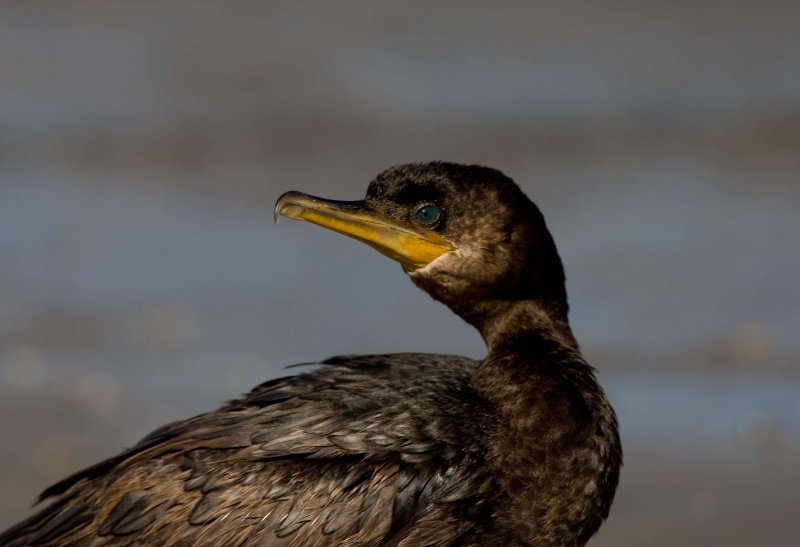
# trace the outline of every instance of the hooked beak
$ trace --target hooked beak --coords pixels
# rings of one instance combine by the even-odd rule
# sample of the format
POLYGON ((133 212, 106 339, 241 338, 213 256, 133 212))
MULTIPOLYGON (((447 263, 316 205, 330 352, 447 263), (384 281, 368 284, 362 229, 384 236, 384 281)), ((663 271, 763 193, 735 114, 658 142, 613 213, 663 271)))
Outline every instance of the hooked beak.
POLYGON ((417 230, 410 226, 402 226, 384 215, 369 208, 364 201, 340 201, 328 200, 293 191, 282 194, 275 206, 275 223, 282 216, 289 218, 308 221, 363 242, 400 263, 407 272, 422 268, 443 254, 455 249, 454 245, 432 230, 417 230))

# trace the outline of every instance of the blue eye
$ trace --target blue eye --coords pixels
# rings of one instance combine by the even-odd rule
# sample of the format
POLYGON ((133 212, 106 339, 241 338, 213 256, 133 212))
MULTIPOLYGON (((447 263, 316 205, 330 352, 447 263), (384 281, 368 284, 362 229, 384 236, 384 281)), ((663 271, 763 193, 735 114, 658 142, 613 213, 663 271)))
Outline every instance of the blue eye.
POLYGON ((425 205, 416 210, 415 217, 416 221, 425 226, 429 226, 436 222, 440 215, 439 209, 433 205, 425 205))

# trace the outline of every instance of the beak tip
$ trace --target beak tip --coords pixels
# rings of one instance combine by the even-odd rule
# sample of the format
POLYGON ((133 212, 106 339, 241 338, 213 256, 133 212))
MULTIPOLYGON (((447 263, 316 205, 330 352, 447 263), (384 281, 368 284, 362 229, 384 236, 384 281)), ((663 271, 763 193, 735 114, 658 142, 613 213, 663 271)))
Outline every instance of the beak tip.
POLYGON ((281 195, 276 202, 273 213, 274 224, 277 224, 281 217, 296 218, 296 217, 292 215, 293 210, 298 208, 295 200, 310 197, 297 191, 288 191, 281 195))

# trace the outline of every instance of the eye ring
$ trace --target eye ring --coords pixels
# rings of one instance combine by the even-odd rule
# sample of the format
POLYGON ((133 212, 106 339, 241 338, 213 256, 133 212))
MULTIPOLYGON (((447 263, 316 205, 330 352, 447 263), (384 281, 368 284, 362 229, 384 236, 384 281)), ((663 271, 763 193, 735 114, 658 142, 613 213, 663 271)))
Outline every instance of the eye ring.
POLYGON ((441 215, 439 208, 435 204, 427 203, 419 206, 414 215, 416 222, 425 227, 431 227, 437 222, 441 215))

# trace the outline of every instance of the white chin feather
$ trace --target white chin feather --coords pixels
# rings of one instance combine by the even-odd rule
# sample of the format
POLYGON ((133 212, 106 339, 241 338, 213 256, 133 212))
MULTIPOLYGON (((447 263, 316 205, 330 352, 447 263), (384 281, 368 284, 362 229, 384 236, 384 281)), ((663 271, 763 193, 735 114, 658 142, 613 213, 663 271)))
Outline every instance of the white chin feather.
POLYGON ((436 258, 424 266, 407 273, 412 277, 416 275, 426 275, 441 269, 447 269, 447 264, 455 259, 459 259, 461 255, 461 251, 458 249, 446 252, 436 258))

